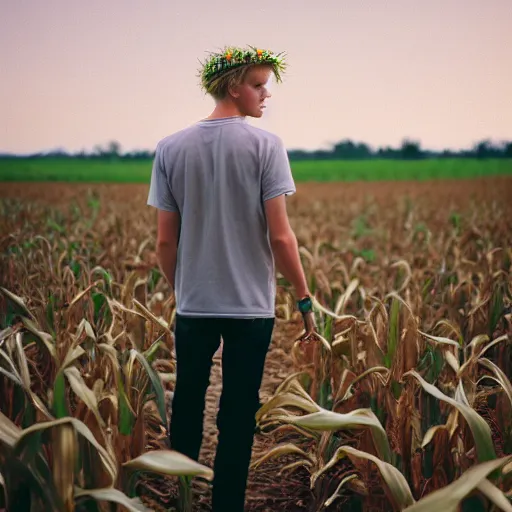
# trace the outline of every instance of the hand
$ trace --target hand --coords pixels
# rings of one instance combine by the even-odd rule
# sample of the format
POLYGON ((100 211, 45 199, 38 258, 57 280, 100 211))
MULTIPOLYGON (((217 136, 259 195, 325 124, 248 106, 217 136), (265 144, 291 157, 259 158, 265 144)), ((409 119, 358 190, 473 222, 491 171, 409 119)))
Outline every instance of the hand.
POLYGON ((311 336, 316 332, 316 325, 314 313, 315 312, 311 311, 309 312, 304 314, 303 317, 304 325, 306 333, 301 337, 303 341, 308 341, 311 336))

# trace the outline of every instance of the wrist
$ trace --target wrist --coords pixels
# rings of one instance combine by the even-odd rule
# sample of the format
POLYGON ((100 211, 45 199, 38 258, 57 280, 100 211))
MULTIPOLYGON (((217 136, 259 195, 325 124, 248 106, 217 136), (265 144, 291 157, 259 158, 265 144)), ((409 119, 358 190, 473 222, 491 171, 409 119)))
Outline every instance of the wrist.
POLYGON ((295 291, 295 296, 297 301, 298 301, 306 297, 311 297, 311 294, 308 288, 306 287, 302 287, 300 288, 296 288, 295 291))
POLYGON ((305 315, 312 312, 312 301, 311 297, 308 293, 307 295, 298 298, 297 303, 298 310, 300 311, 302 315, 305 315))

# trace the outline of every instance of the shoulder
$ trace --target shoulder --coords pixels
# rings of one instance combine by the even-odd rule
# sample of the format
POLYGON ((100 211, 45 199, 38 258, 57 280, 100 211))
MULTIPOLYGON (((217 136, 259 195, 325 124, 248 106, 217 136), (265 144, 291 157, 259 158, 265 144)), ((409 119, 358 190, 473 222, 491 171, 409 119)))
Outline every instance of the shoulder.
POLYGON ((194 138, 197 129, 195 125, 191 125, 171 134, 168 135, 158 141, 156 147, 156 153, 164 153, 175 148, 178 148, 181 144, 185 143, 192 138, 194 138))
POLYGON ((244 130, 241 130, 244 137, 251 139, 253 147, 254 147, 261 158, 266 159, 270 158, 273 154, 285 151, 285 147, 282 138, 274 133, 264 129, 247 124, 243 124, 244 130))
POLYGON ((267 130, 254 126, 248 124, 244 124, 246 131, 256 139, 261 142, 268 144, 270 146, 282 146, 283 142, 281 138, 276 134, 267 130))

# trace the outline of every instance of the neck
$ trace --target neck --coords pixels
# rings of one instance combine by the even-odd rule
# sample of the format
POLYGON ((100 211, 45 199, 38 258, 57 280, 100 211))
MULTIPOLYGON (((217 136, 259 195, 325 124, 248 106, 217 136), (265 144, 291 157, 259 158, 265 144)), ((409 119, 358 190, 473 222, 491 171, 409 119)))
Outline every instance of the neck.
POLYGON ((244 116, 242 114, 235 104, 231 102, 225 102, 221 101, 217 103, 215 108, 212 112, 207 119, 215 119, 222 118, 231 117, 244 116))

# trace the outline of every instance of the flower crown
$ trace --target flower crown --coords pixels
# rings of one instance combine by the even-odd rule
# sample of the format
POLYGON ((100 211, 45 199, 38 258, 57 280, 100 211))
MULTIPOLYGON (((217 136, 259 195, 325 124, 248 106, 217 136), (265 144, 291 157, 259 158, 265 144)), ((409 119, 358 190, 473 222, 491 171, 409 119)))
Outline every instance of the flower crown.
POLYGON ((203 63, 200 73, 202 87, 209 93, 211 89, 212 83, 227 72, 240 67, 249 65, 262 64, 271 66, 278 83, 282 81, 282 74, 286 67, 284 59, 283 53, 275 54, 271 51, 248 46, 247 49, 236 47, 227 47, 217 53, 211 53, 207 60, 203 63))

